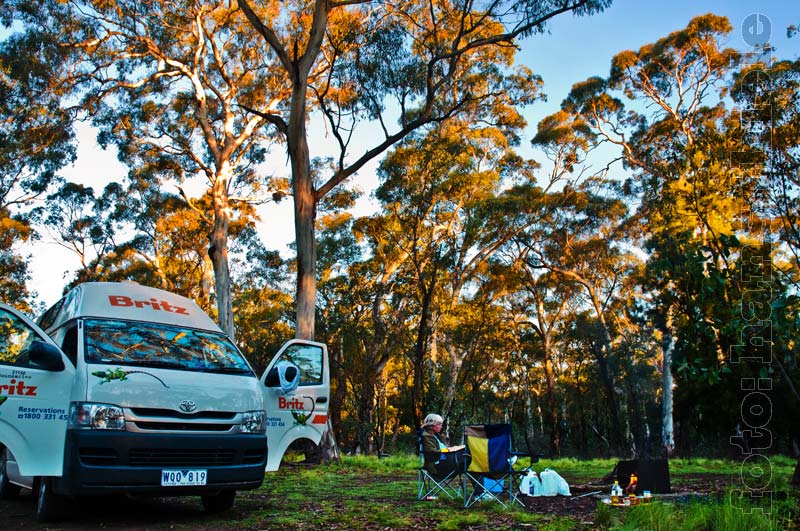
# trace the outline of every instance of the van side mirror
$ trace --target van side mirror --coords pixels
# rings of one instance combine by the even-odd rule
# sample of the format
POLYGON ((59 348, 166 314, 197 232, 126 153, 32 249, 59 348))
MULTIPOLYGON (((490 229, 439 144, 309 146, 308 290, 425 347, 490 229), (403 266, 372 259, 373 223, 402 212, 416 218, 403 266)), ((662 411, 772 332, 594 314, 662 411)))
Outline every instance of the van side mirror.
POLYGON ((265 378, 265 387, 276 388, 283 395, 296 390, 299 385, 300 375, 298 367, 291 363, 283 361, 278 363, 269 370, 265 378))
POLYGON ((57 347, 43 341, 37 340, 33 340, 28 350, 29 362, 36 366, 45 370, 56 372, 64 370, 65 366, 63 360, 61 352, 57 347))

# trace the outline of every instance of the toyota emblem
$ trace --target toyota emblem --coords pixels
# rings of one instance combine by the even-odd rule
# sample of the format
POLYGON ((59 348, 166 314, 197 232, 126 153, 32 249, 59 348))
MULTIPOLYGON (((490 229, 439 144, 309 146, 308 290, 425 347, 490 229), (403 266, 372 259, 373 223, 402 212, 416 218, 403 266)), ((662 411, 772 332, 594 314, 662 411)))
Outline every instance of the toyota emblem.
POLYGON ((195 402, 191 400, 184 400, 180 402, 179 407, 181 411, 188 413, 192 412, 196 410, 197 406, 195 402))

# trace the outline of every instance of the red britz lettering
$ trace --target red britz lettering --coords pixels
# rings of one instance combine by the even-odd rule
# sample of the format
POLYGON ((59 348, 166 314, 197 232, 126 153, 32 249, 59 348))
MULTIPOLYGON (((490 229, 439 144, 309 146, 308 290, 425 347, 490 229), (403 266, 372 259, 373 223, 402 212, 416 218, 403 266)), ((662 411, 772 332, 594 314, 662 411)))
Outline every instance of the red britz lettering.
POLYGON ((109 301, 112 306, 120 306, 125 307, 133 305, 133 301, 129 297, 125 296, 109 296, 109 301))
POLYGON ((6 385, 0 385, 0 395, 15 396, 37 396, 37 392, 38 386, 31 386, 27 385, 22 381, 18 381, 12 378, 6 385))
POLYGON ((278 404, 279 409, 302 410, 304 409, 304 401, 296 397, 288 400, 284 397, 279 397, 278 404))
POLYGON ((165 301, 159 301, 153 298, 146 300, 134 300, 127 296, 116 295, 108 296, 111 306, 122 307, 131 307, 140 308, 149 307, 157 311, 162 311, 184 315, 190 315, 187 308, 174 306, 165 301))

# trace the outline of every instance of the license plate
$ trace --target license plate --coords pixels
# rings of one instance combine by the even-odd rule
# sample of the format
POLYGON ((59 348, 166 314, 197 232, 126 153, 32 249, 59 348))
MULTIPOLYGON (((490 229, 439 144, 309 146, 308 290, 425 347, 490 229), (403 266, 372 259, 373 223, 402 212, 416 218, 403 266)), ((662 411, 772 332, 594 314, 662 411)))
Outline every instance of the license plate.
POLYGON ((172 469, 163 469, 161 475, 161 486, 197 486, 206 485, 207 477, 207 470, 203 469, 182 469, 178 470, 172 469))

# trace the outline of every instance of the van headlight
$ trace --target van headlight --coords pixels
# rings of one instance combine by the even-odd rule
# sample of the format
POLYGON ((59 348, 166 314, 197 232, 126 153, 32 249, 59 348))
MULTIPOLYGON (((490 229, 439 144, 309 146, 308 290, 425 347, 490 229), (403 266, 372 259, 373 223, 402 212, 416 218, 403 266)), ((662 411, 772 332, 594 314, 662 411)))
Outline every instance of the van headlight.
POLYGON ((99 403, 73 402, 70 408, 69 426, 73 428, 107 430, 125 430, 125 422, 124 413, 121 407, 115 405, 99 403))
POLYGON ((252 433, 256 434, 261 433, 265 433, 266 429, 266 412, 262 410, 255 411, 244 412, 242 416, 242 422, 240 430, 241 433, 252 433))

